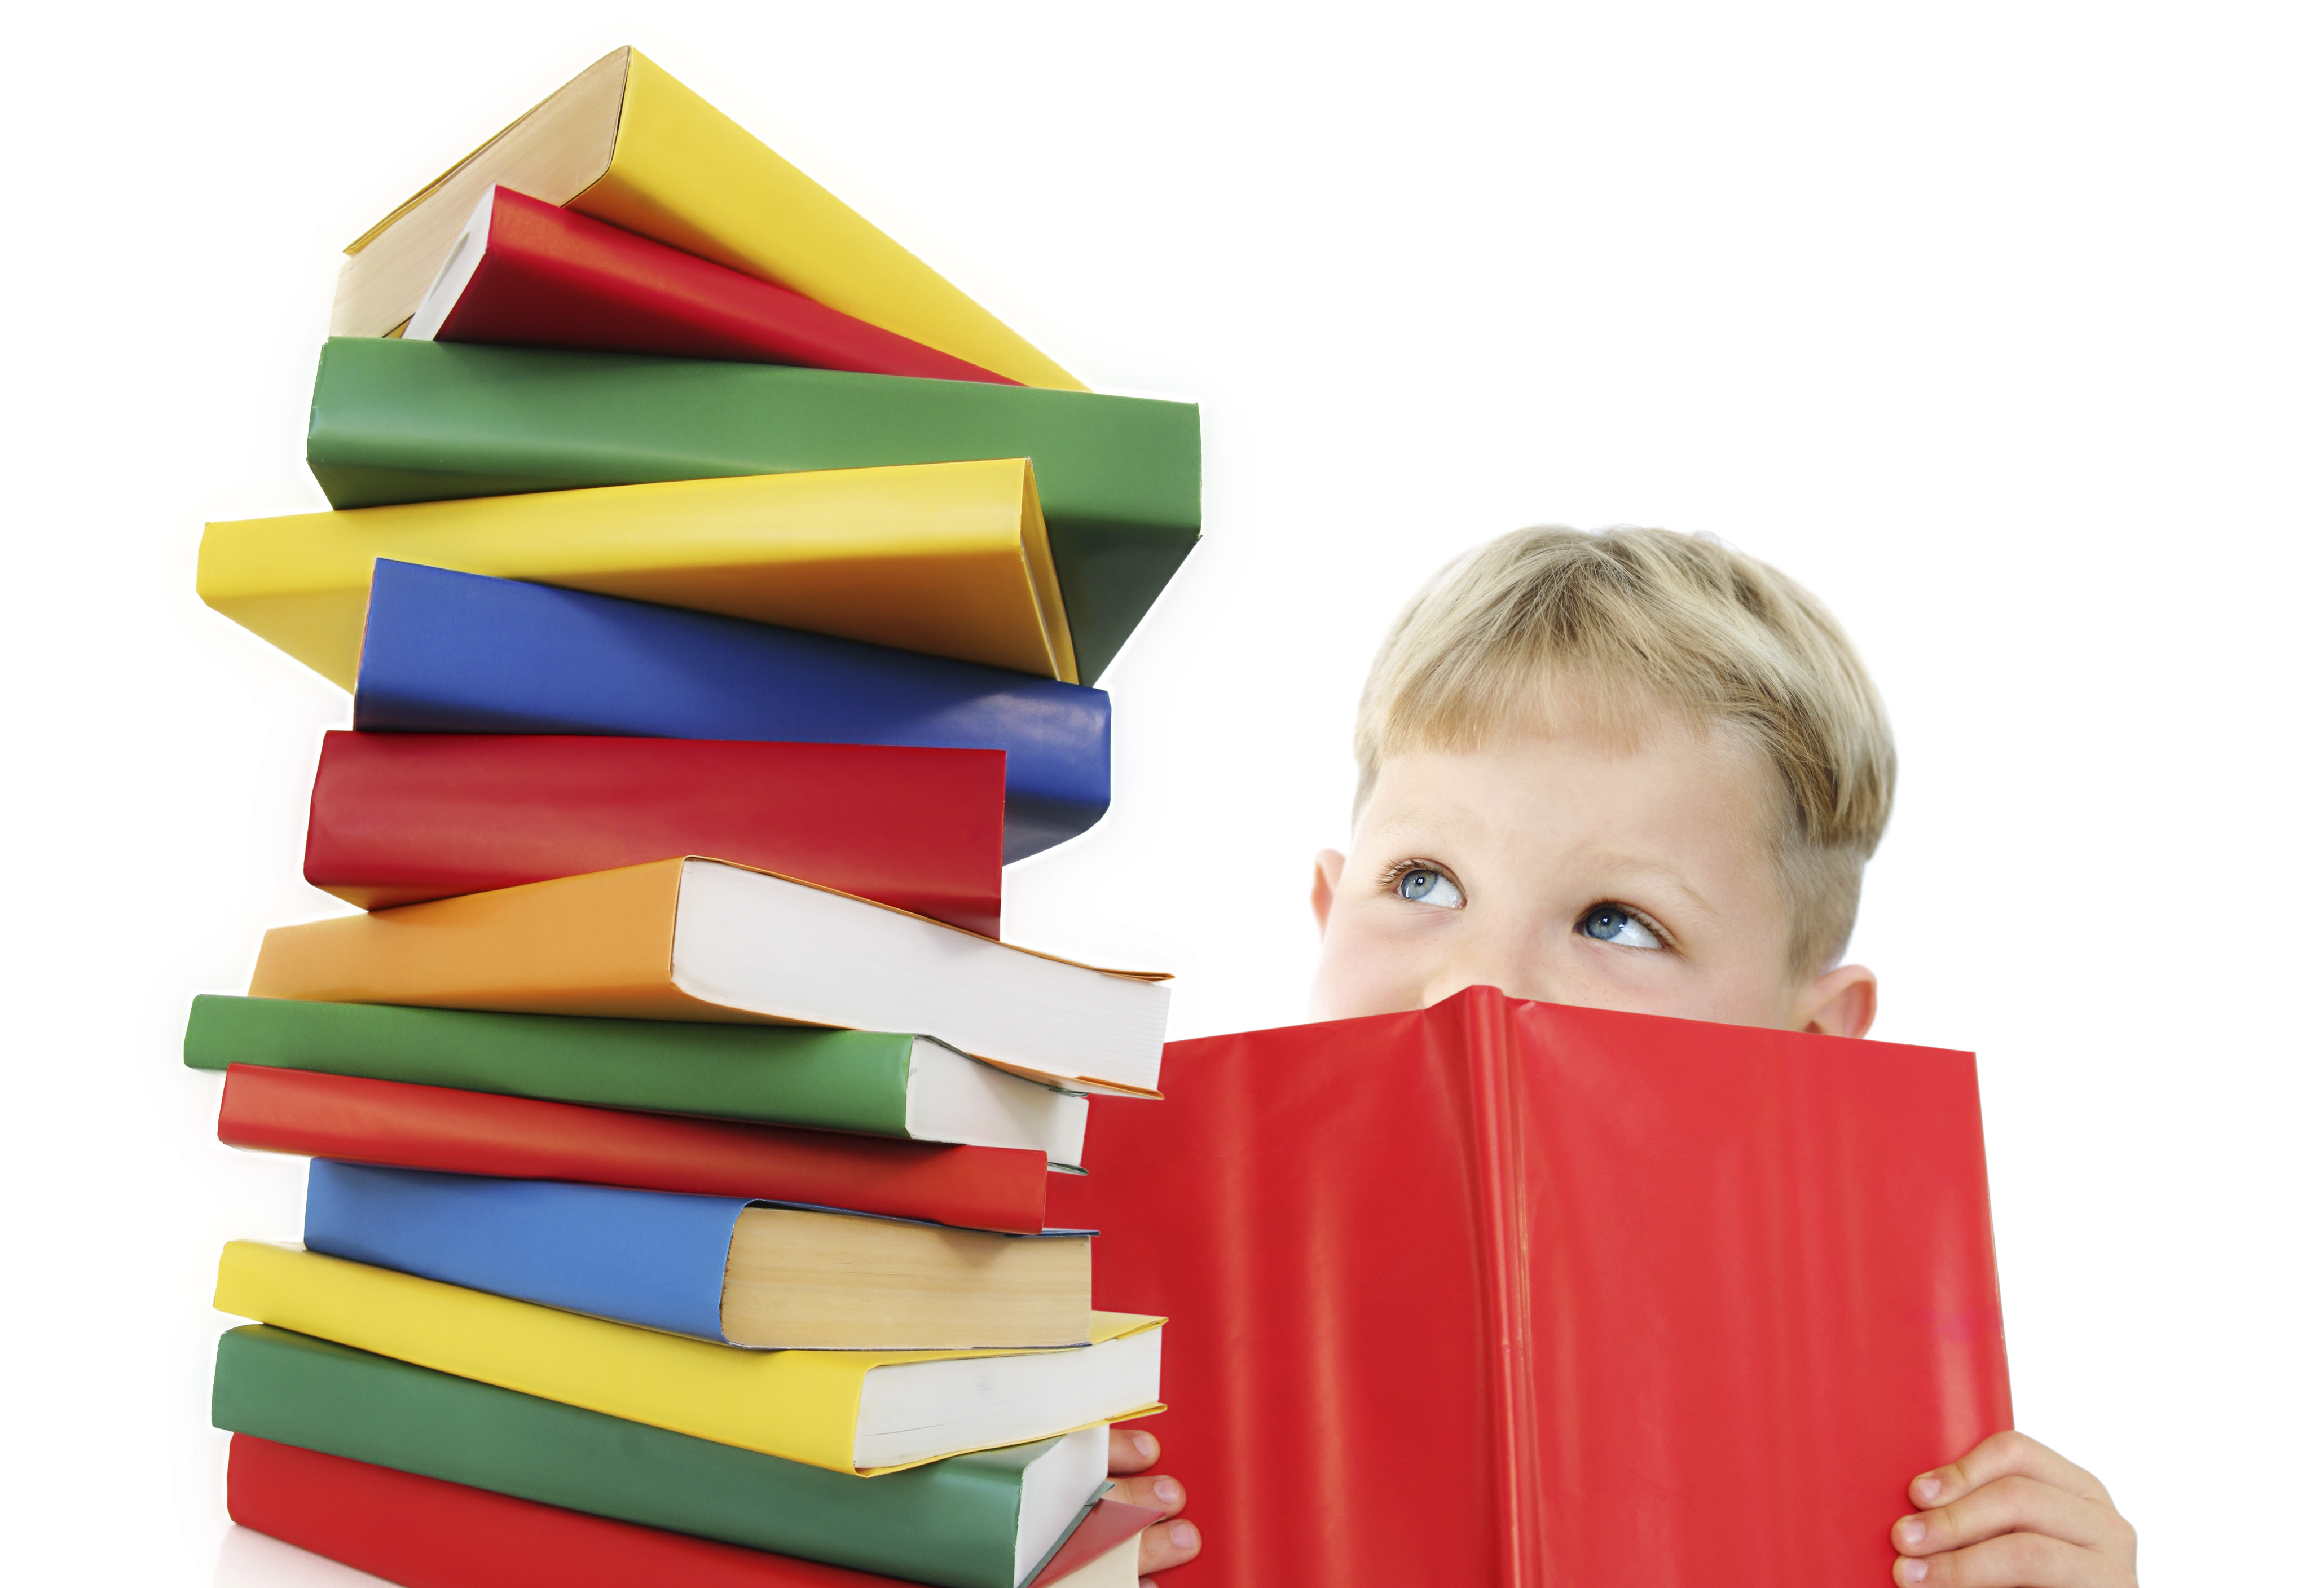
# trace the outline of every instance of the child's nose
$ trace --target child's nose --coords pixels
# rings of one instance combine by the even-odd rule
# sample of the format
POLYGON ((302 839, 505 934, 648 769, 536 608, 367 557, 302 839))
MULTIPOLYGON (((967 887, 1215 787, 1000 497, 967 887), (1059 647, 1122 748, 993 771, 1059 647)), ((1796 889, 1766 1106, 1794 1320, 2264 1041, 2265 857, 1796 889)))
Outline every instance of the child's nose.
POLYGON ((1563 1002, 1549 968, 1538 957, 1515 950, 1488 950, 1463 955, 1441 968, 1430 979, 1424 995, 1423 1006, 1432 1005, 1472 986, 1490 986, 1513 998, 1546 1002, 1563 1002))

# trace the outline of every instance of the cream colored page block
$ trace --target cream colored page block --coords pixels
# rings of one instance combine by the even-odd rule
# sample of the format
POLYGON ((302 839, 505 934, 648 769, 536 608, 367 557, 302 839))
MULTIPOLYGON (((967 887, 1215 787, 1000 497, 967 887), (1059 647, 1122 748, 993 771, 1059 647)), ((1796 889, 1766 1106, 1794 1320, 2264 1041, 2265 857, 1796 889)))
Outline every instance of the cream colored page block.
POLYGON ((1082 1345, 1089 1340, 1090 1243, 1081 1238, 1028 1239, 907 1223, 776 1208, 749 1208, 740 1214, 730 1250, 721 1312, 727 1338, 740 1345, 845 1348, 1022 1347, 1082 1345))
POLYGON ((1140 1536, 1133 1535, 1108 1553, 1048 1584, 1047 1588, 1137 1588, 1140 1536))
POLYGON ((423 189, 348 248, 335 299, 328 334, 353 336, 384 336, 409 317, 444 262, 461 226, 486 188, 496 183, 560 207, 601 178, 613 158, 632 53, 626 46, 600 60, 423 189))

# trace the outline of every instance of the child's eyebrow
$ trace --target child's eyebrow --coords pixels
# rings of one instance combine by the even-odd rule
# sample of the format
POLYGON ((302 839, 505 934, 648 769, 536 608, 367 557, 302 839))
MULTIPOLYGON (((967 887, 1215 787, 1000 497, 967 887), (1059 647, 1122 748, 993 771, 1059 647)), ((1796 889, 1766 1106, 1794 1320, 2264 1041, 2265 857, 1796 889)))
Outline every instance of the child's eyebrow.
POLYGON ((1591 851, 1576 858, 1595 870, 1602 867, 1617 886, 1627 882, 1654 882, 1667 886, 1680 895, 1688 904, 1703 915, 1714 915, 1718 912, 1706 896, 1694 887, 1682 870, 1666 862, 1649 856, 1620 854, 1608 851, 1591 851))
POLYGON ((1373 834, 1392 833, 1404 829, 1430 829, 1426 819, 1428 807, 1419 804, 1406 804, 1374 817, 1369 825, 1373 834))

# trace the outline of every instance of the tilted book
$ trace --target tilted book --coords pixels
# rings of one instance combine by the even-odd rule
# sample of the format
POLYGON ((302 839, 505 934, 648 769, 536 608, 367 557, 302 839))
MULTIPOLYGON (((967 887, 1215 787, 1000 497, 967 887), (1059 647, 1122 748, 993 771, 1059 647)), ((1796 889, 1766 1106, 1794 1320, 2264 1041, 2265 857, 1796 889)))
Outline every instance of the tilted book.
POLYGON ((1163 1319, 1109 1312, 1092 1316, 1090 1345, 1059 1351, 752 1351, 599 1319, 289 1247, 240 1240, 226 1245, 214 1302, 218 1310, 482 1381, 796 1462, 867 1477, 966 1452, 1023 1443, 1156 1411, 1163 1319))
POLYGON ((1105 1173, 1057 1189, 1056 1221, 1096 1227, 1096 1302, 1130 1297, 1172 1316, 1166 1463, 1200 1504, 1205 1549, 1173 1584, 1455 1583, 1511 1588, 1882 1583, 1894 1560, 1888 1528, 1910 1509, 1904 1485, 2011 1422, 1973 1057, 1969 1054, 1515 1001, 1477 987, 1419 1012, 1181 1042, 1168 1051, 1167 1107, 1116 1110, 1092 1120, 1090 1152, 1105 1173))
POLYGON ((263 939, 250 990, 254 996, 634 1018, 796 1024, 923 1033, 995 1066, 1072 1088, 1153 1096, 1169 998, 1166 977, 1079 965, 791 878, 706 858, 683 858, 271 930, 263 939))
POLYGON ((333 335, 376 337, 392 333, 413 314, 480 197, 497 183, 790 289, 856 317, 1028 384, 1079 389, 1080 382, 916 257, 640 53, 625 47, 605 56, 403 204, 346 249, 330 322, 333 335))
POLYGON ((1003 859, 1033 854, 1085 831, 1103 815, 1111 798, 1110 698, 1102 691, 983 665, 640 601, 382 559, 374 567, 355 705, 355 727, 366 731, 619 736, 995 749, 1006 752, 1003 859))
POLYGON ((550 1181, 474 1177, 318 1159, 309 1169, 303 1241, 309 1250, 507 1297, 723 1344, 761 1349, 926 1349, 1056 1347, 1089 1344, 1090 1232, 1006 1235, 821 1207, 550 1181))
POLYGON ((1028 1578, 1105 1482, 1108 1436, 1102 1427, 955 1457, 887 1475, 878 1483, 480 1382, 264 1325, 232 1328, 218 1338, 211 1418, 222 1429, 575 1510, 951 1588, 1015 1588, 1028 1578))
POLYGON ((224 1144, 248 1150, 522 1180, 559 1180, 696 1195, 804 1203, 1006 1233, 1036 1234, 1045 1228, 1049 1169, 1040 1152, 924 1143, 581 1106, 428 1086, 236 1063, 227 1068, 217 1133, 224 1144))
POLYGON ((214 1070, 255 1066, 543 1101, 776 1124, 924 1142, 1037 1151, 1053 1163, 1079 1166, 1089 1099, 1000 1070, 925 1037, 899 1033, 508 1014, 396 1005, 199 995, 191 1003, 182 1051, 187 1066, 214 1070))
POLYGON ((802 878, 998 938, 1005 793, 1005 755, 998 750, 567 736, 330 732, 325 735, 310 801, 304 871, 309 883, 369 910, 699 853, 802 878))
POLYGON ((872 373, 1014 384, 1001 376, 827 307, 796 292, 497 184, 480 200, 403 333, 403 338, 626 352, 780 363, 872 373))
POLYGON ((345 688, 355 688, 375 560, 382 557, 648 601, 1075 682, 1074 652, 1029 464, 1020 459, 676 481, 209 523, 201 543, 196 590, 205 602, 345 688))
POLYGON ((1083 680, 1096 681, 1195 544, 1202 528, 1199 408, 1187 402, 698 360, 345 337, 326 343, 318 367, 307 445, 308 464, 334 507, 344 508, 675 480, 1000 458, 1030 458, 1083 680))
MULTIPOLYGON (((408 1588, 633 1588, 645 1583, 686 1583, 690 1588, 881 1588, 899 1580, 641 1527, 237 1434, 228 1446, 227 1509, 235 1522, 408 1588)), ((1102 1498, 1022 1588, 1134 1588, 1139 1533, 1163 1513, 1102 1498)), ((921 1577, 915 1581, 948 1584, 950 1577, 921 1577)))

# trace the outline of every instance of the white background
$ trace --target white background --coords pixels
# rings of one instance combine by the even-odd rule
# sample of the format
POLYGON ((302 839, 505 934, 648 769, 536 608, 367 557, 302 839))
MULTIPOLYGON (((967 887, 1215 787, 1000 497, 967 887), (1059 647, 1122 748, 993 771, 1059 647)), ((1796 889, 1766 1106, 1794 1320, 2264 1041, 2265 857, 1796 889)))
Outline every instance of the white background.
POLYGON ((1883 684, 1903 745, 1903 799, 1870 880, 1857 953, 1884 975, 1879 1035, 1980 1051, 2019 1423, 2098 1471, 2143 1531, 2149 1583, 2315 1581, 2318 1391, 2317 675, 2319 63, 2314 10, 2288 5, 1541 5, 1505 7, 404 4, 376 6, 61 8, 20 16, 8 94, 5 611, 7 888, 8 1575, 17 1581, 259 1584, 327 1581, 264 1540, 227 1540, 207 1395, 209 1269, 225 1237, 296 1235, 300 1165, 227 1152, 210 1139, 217 1083, 176 1063, 188 996, 242 987, 263 927, 331 912, 299 878, 304 797, 318 733, 347 720, 346 698, 195 601, 192 559, 203 519, 324 507, 300 461, 307 396, 340 244, 608 47, 632 41, 1101 388, 1203 399, 1206 541, 1106 680, 1117 704, 1115 808, 1091 837, 1015 869, 1010 935, 1090 957, 1177 968, 1176 1035, 1296 1020, 1312 960, 1309 857, 1344 833, 1350 713, 1370 647, 1408 590, 1460 547, 1518 524, 1639 522, 1713 532, 1798 575, 1842 614, 1883 684))

